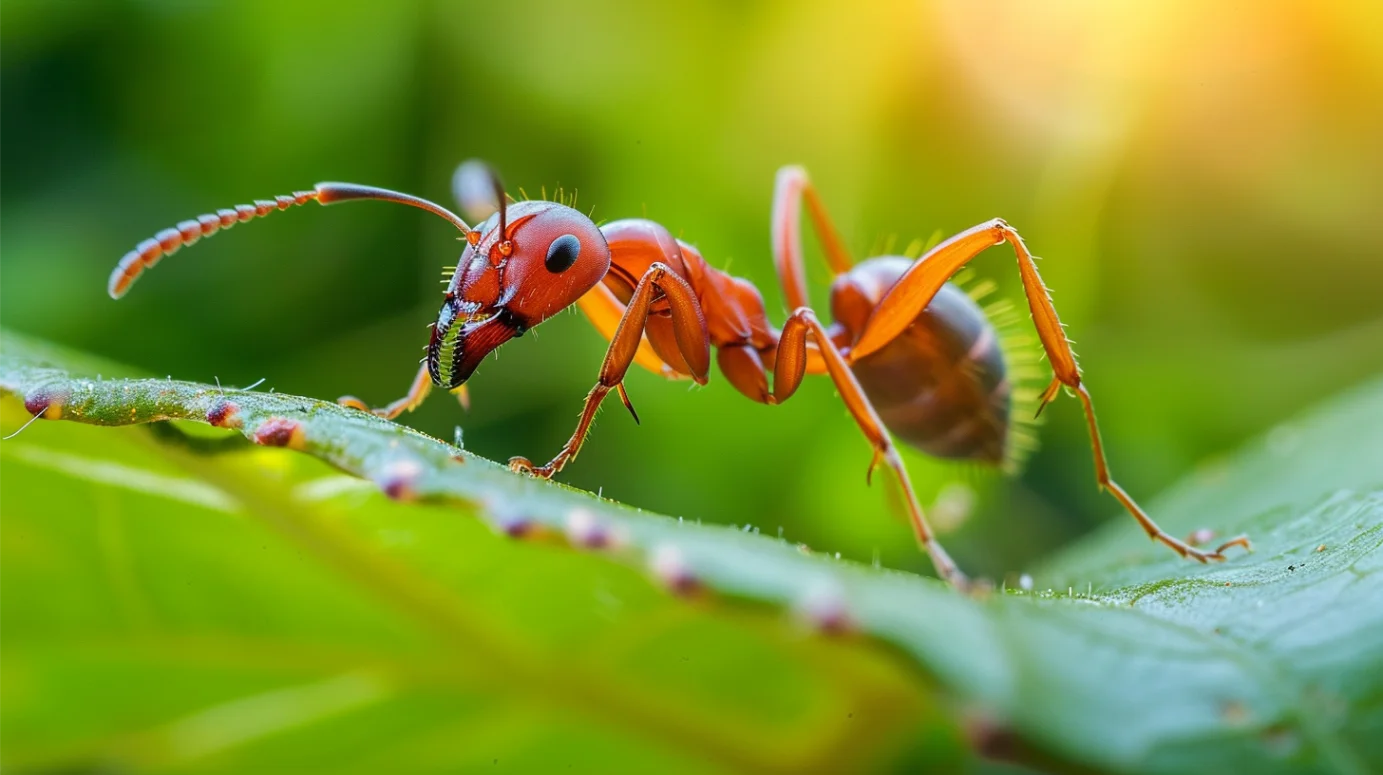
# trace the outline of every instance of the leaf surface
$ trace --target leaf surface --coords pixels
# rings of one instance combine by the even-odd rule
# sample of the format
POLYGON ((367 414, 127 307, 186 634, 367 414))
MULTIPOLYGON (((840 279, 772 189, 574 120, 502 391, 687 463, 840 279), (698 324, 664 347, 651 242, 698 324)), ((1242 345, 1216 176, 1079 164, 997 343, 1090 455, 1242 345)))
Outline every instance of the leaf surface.
MULTIPOLYGON (((1204 526, 1253 536, 1258 551, 1212 567, 1184 562, 1121 520, 1038 569, 1035 589, 965 598, 932 579, 842 562, 745 529, 705 525, 637 511, 558 484, 535 481, 399 425, 312 399, 163 380, 113 378, 118 369, 6 334, 0 356, 0 388, 47 416, 104 426, 179 421, 117 430, 42 421, 0 447, 3 476, 3 757, 12 770, 107 766, 140 771, 241 771, 288 764, 339 771, 423 772, 504 764, 519 770, 608 771, 613 761, 633 771, 831 771, 962 767, 970 748, 1058 770, 1148 773, 1193 771, 1369 773, 1383 757, 1383 381, 1366 385, 1275 431, 1231 461, 1206 468, 1149 507, 1175 533, 1204 526), (262 444, 187 425, 211 420, 262 444)), ((5 400, 6 433, 28 418, 15 399, 5 400)))

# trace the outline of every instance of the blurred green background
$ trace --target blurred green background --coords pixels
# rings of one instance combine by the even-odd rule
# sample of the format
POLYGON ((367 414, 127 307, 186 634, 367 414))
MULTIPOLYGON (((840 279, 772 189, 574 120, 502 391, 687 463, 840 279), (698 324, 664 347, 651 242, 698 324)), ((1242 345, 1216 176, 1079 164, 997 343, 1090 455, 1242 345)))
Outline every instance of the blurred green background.
MULTIPOLYGON (((439 273, 460 251, 450 226, 410 209, 379 204, 297 210, 240 228, 166 260, 118 304, 104 292, 110 267, 141 238, 203 212, 336 179, 390 187, 448 203, 451 170, 467 156, 492 161, 511 188, 574 187, 598 220, 647 215, 699 247, 710 262, 758 283, 776 323, 783 317, 767 239, 773 172, 787 162, 807 165, 857 258, 894 236, 901 244, 1001 216, 1019 228, 1037 254, 1095 395, 1116 477, 1144 501, 1183 473, 1309 403, 1383 369, 1383 46, 1383 5, 1353 0, 1296 5, 1193 1, 1151 4, 951 2, 496 3, 60 2, 5 0, 0 28, 3 241, 2 324, 165 375, 330 398, 348 392, 382 404, 406 389, 440 299, 439 273)), ((882 488, 864 485, 869 451, 826 379, 811 379, 793 401, 776 409, 747 402, 722 379, 693 390, 635 370, 627 383, 644 423, 636 427, 618 407, 606 412, 564 481, 662 513, 757 527, 843 556, 931 572, 882 488)), ((925 506, 957 480, 979 494, 975 510, 945 540, 966 570, 1000 577, 1116 514, 1117 504, 1096 492, 1078 404, 1067 399, 1050 408, 1040 449, 1017 479, 907 456, 925 506)), ((472 381, 473 411, 439 397, 403 421, 448 440, 460 424, 467 449, 498 460, 517 454, 546 459, 568 436, 606 344, 574 314, 557 318, 485 363, 472 381)), ((1018 300, 1012 252, 996 248, 973 265, 1018 300)), ((825 310, 827 279, 808 236, 814 299, 825 310)))

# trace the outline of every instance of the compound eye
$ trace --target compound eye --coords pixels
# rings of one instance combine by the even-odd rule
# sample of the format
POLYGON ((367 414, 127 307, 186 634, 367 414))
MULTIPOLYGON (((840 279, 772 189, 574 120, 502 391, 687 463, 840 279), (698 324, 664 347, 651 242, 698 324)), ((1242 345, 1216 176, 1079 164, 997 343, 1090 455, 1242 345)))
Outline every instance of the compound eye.
POLYGON ((566 234, 559 237, 551 243, 546 256, 545 263, 547 270, 553 273, 560 273, 571 267, 578 257, 580 249, 580 241, 575 235, 566 234))

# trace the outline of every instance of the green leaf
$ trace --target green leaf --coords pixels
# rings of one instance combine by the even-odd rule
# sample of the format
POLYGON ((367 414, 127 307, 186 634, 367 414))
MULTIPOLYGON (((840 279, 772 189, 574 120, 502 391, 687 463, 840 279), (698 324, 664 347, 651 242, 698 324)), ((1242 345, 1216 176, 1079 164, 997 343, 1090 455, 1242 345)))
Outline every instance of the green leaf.
MULTIPOLYGON (((747 530, 696 524, 640 512, 558 484, 535 481, 406 428, 317 400, 155 379, 112 379, 119 370, 7 334, 0 356, 0 389, 67 423, 41 422, 2 446, 3 762, 10 771, 108 767, 145 773, 291 770, 420 772, 506 766, 515 771, 855 771, 965 767, 970 750, 1063 771, 1369 772, 1383 761, 1383 381, 1370 384, 1272 433, 1233 462, 1210 467, 1150 506, 1168 528, 1251 532, 1258 551, 1210 568, 1189 563, 1146 541, 1126 518, 1036 572, 1038 591, 965 597, 930 579, 838 561, 747 530), (213 419, 262 445, 189 425, 213 419), (161 421, 160 430, 87 428, 161 421)), ((7 399, 3 426, 10 433, 28 416, 7 399)))

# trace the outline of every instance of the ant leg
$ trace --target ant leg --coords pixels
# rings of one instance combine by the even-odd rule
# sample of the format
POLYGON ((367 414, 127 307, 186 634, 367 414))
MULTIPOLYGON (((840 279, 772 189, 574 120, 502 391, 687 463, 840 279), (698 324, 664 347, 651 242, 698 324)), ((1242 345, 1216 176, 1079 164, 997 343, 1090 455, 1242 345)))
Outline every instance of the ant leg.
MULTIPOLYGON (((407 411, 412 411, 423 402, 430 392, 433 385, 425 364, 419 371, 405 396, 381 408, 373 409, 364 402, 353 396, 344 396, 338 399, 338 404, 347 407, 369 412, 386 419, 392 419, 407 411)), ((464 409, 469 409, 469 395, 464 385, 454 392, 464 409)))
POLYGON ((782 330, 774 371, 774 403, 782 403, 792 396, 803 379, 808 361, 807 342, 809 336, 822 353, 827 369, 847 407, 875 451, 869 472, 882 460, 894 472, 903 493, 911 525, 918 542, 930 557, 939 576, 952 585, 963 588, 967 586, 967 580, 936 539, 917 498, 909 477, 884 424, 875 411, 844 357, 832 342, 828 333, 810 308, 800 307, 790 316, 782 330))
POLYGON ((849 271, 853 263, 816 190, 812 185, 805 170, 799 166, 786 166, 779 170, 776 177, 772 216, 772 247, 776 269, 781 281, 787 307, 793 309, 809 305, 802 255, 800 224, 801 206, 804 199, 815 230, 833 274, 839 275, 849 271))
POLYGON ((985 249, 1008 241, 1016 253, 1021 278, 1034 322, 1055 377, 1042 396, 1039 410, 1054 399, 1063 385, 1074 391, 1081 401, 1089 430, 1098 486, 1110 492, 1138 522, 1151 538, 1166 545, 1182 556, 1205 562, 1225 559, 1223 551, 1232 546, 1251 548, 1248 539, 1242 535, 1209 552, 1199 550, 1163 531, 1111 477, 1101 441, 1091 397, 1082 380, 1075 358, 1049 294, 1038 273, 1034 260, 1017 231, 998 218, 949 238, 917 260, 879 303, 852 349, 845 355, 846 363, 853 363, 881 349, 906 329, 952 275, 985 249))
MULTIPOLYGON (((1110 492, 1140 524, 1152 539, 1162 542, 1184 557, 1190 557, 1204 563, 1210 560, 1224 561, 1223 551, 1235 545, 1251 551, 1251 543, 1246 535, 1241 535, 1223 543, 1211 552, 1201 551, 1191 544, 1167 534, 1142 509, 1110 476, 1096 419, 1091 397, 1085 385, 1081 384, 1073 387, 1082 403, 1090 434, 1098 486, 1110 492)), ((1054 379, 1053 385, 1061 383, 1054 379)))
POLYGON ((722 346, 717 349, 717 362, 721 372, 728 382, 742 394, 757 402, 771 405, 776 403, 776 399, 768 387, 765 365, 759 352, 752 347, 742 346, 722 346))
POLYGON ((637 353, 656 291, 669 301, 674 329, 680 352, 692 369, 692 378, 699 384, 706 384, 710 360, 708 335, 704 316, 696 296, 685 280, 660 262, 654 262, 641 278, 617 326, 602 364, 598 381, 587 397, 575 432, 554 458, 545 466, 535 466, 529 459, 516 456, 509 461, 511 470, 549 479, 577 456, 601 403, 610 391, 618 388, 627 407, 632 408, 623 392, 622 381, 637 353))
MULTIPOLYGON (((626 308, 608 287, 602 283, 597 285, 580 298, 577 303, 578 307, 602 336, 608 341, 612 340, 625 313, 626 308)), ((642 337, 633 362, 658 375, 670 379, 683 379, 687 376, 675 370, 661 359, 645 337, 642 337)))

